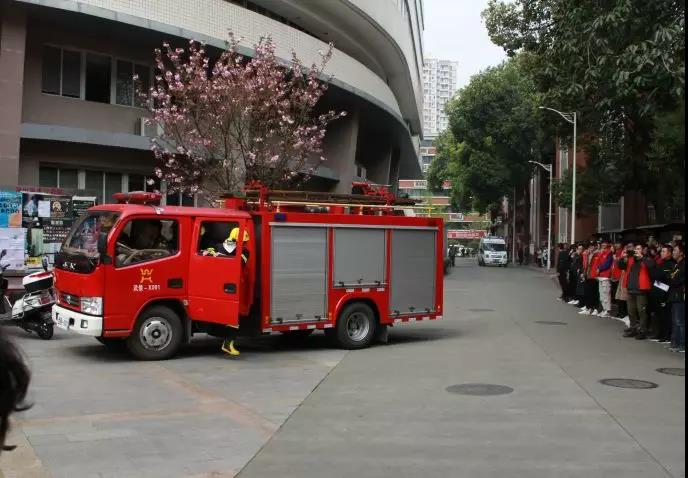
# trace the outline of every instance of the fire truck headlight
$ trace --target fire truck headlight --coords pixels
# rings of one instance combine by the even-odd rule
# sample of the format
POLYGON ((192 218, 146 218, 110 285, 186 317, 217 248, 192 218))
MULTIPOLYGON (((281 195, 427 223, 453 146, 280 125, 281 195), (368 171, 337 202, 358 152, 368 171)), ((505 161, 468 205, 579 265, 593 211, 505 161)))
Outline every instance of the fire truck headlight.
POLYGON ((81 312, 92 315, 102 315, 102 297, 81 297, 81 312))

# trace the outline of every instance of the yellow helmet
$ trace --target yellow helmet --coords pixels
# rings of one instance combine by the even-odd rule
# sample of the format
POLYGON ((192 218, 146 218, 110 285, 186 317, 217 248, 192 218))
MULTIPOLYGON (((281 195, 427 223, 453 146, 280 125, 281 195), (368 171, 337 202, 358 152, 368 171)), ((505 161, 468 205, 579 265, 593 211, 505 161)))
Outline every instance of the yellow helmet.
MULTIPOLYGON (((236 227, 232 229, 228 238, 229 241, 233 241, 236 242, 239 236, 239 229, 240 228, 236 227)), ((247 231, 244 231, 243 241, 246 242, 250 241, 249 240, 249 235, 247 231)))

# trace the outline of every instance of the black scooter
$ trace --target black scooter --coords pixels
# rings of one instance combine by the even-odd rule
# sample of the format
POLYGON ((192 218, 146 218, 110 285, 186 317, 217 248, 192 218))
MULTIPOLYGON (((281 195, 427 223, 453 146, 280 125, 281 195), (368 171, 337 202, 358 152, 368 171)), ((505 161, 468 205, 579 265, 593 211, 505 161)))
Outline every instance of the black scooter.
MULTIPOLYGON (((48 271, 48 260, 44 256, 42 263, 44 271, 25 276, 22 281, 26 293, 12 304, 6 294, 8 287, 8 281, 3 274, 10 264, 0 265, 0 325, 7 326, 17 326, 29 332, 35 332, 42 340, 49 340, 54 334, 54 325, 51 314, 52 307, 55 302, 55 293, 53 287, 53 274, 48 271)), ((0 253, 0 262, 6 254, 4 248, 0 253)))

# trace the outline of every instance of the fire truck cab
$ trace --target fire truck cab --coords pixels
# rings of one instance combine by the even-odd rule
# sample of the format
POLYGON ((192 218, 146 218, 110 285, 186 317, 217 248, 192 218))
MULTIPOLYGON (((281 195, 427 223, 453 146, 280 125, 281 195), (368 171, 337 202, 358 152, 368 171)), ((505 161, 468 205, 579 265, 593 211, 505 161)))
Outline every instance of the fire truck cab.
POLYGON ((162 207, 156 204, 160 196, 149 193, 115 194, 120 203, 92 207, 74 226, 55 259, 55 284, 57 299, 52 318, 61 329, 94 337, 106 345, 124 344, 137 359, 153 360, 170 358, 197 332, 223 337, 231 326, 241 335, 274 333, 306 335, 316 329, 323 329, 339 347, 354 349, 369 346, 377 334, 395 323, 442 318, 442 298, 443 220, 393 215, 393 205, 327 204, 313 201, 275 200, 262 194, 253 201, 228 200, 222 208, 162 207), (227 241, 231 234, 236 241, 227 241))

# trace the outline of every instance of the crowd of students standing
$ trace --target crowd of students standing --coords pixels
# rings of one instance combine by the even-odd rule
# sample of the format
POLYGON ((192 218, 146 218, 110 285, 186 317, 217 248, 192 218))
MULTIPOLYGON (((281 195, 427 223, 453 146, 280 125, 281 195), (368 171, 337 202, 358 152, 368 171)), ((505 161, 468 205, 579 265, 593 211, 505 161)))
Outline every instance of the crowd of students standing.
POLYGON ((557 271, 562 293, 559 299, 580 307, 579 314, 601 317, 614 317, 626 322, 624 337, 633 337, 638 340, 648 339, 663 343, 673 352, 685 353, 685 272, 684 245, 680 240, 674 240, 669 244, 659 244, 652 240, 647 243, 640 243, 600 240, 570 245, 558 244, 557 271))

